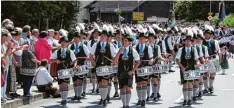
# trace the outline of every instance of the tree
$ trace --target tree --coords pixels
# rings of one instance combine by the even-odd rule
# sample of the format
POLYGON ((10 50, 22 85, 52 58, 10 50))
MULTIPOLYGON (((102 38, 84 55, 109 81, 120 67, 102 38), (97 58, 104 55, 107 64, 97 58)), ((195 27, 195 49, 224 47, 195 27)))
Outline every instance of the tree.
MULTIPOLYGON (((208 15, 208 12, 210 12, 210 1, 176 1, 175 6, 175 11, 176 19, 184 19, 188 21, 205 20, 209 20, 207 19, 208 15)), ((225 1, 226 12, 227 14, 232 13, 234 13, 234 2, 232 1, 225 1)), ((219 11, 219 5, 220 1, 213 1, 211 2, 212 7, 211 11, 214 13, 218 13, 219 11)), ((215 16, 214 14, 211 16, 215 16)))
POLYGON ((2 1, 2 19, 3 21, 6 17, 7 18, 11 19, 14 23, 15 26, 17 26, 21 27, 27 24, 32 26, 32 28, 35 28, 46 29, 47 24, 47 20, 48 20, 49 28, 59 29, 62 27, 61 26, 67 29, 71 24, 72 20, 75 20, 76 15, 79 11, 79 1, 65 1, 67 2, 59 1, 2 1))
POLYGON ((234 14, 230 13, 232 14, 227 15, 222 22, 219 23, 218 20, 218 14, 215 15, 212 19, 212 23, 218 25, 224 25, 230 27, 234 26, 234 14))

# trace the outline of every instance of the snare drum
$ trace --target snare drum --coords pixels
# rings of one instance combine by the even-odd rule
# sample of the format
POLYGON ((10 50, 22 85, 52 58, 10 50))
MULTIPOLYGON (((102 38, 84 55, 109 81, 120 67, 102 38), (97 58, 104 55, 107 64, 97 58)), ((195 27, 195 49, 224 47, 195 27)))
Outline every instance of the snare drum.
POLYGON ((87 66, 86 65, 82 65, 77 68, 79 69, 74 69, 74 75, 76 76, 85 75, 89 73, 89 70, 87 66))
POLYGON ((84 60, 84 65, 86 65, 86 67, 90 69, 95 67, 92 66, 92 64, 90 60, 86 60, 85 62, 84 60))
POLYGON ((204 73, 209 72, 210 68, 211 68, 211 64, 209 63, 203 63, 205 64, 201 64, 200 68, 199 66, 200 73, 204 73))
POLYGON ((214 59, 212 59, 210 60, 211 64, 211 68, 209 72, 211 73, 215 73, 221 71, 221 66, 218 59, 216 58, 214 59))
POLYGON ((169 62, 162 62, 164 63, 160 66, 162 66, 161 69, 162 72, 168 72, 169 70, 169 62))
POLYGON ((70 78, 74 76, 73 68, 69 69, 61 69, 57 71, 58 73, 58 79, 63 79, 70 78))
POLYGON ((162 73, 163 71, 162 70, 162 66, 164 65, 160 64, 156 64, 152 66, 152 73, 155 74, 162 73))
POLYGON ((190 80, 199 79, 200 78, 200 74, 199 70, 188 70, 190 71, 185 71, 183 74, 184 80, 190 80))
POLYGON ((139 77, 143 77, 148 76, 152 74, 152 68, 151 68, 147 66, 148 67, 143 67, 139 68, 135 71, 137 71, 137 76, 139 77), (151 70, 151 71, 150 72, 150 70, 151 70))
POLYGON ((113 74, 112 69, 113 71, 112 66, 101 66, 96 68, 96 72, 97 76, 108 76, 112 74, 112 72, 113 74))

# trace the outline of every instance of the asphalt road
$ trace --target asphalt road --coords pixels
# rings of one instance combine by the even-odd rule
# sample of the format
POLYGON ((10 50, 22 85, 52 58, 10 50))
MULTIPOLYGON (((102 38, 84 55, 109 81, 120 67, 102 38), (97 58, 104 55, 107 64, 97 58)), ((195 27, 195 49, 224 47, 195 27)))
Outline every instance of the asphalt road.
MULTIPOLYGON (((216 78, 214 84, 214 93, 211 95, 206 95, 202 97, 202 100, 198 100, 197 102, 192 104, 193 105, 189 108, 234 108, 234 59, 230 59, 229 64, 230 68, 226 71, 227 75, 221 75, 221 72, 217 73, 216 78)), ((162 96, 161 100, 157 102, 153 102, 151 101, 146 104, 146 108, 183 108, 185 107, 181 105, 183 101, 182 90, 182 86, 177 82, 180 80, 178 67, 174 66, 173 68, 177 71, 174 73, 163 74, 162 77, 161 89, 160 92, 162 96)), ((81 100, 81 103, 75 102, 70 100, 74 95, 74 94, 73 90, 69 91, 69 96, 67 106, 69 108, 99 108, 103 106, 98 106, 98 104, 100 97, 99 95, 92 95, 90 89, 91 91, 92 87, 90 83, 87 87, 87 94, 86 98, 81 100)), ((60 98, 55 99, 51 98, 47 99, 43 99, 21 107, 19 108, 60 108, 60 98)), ((117 99, 111 99, 111 103, 108 104, 106 108, 121 108, 122 104, 121 100, 117 99)), ((137 101, 137 96, 135 88, 135 83, 134 85, 134 89, 133 89, 130 107, 133 108, 137 108, 139 107, 135 105, 138 100, 137 101)), ((114 89, 113 88, 111 94, 112 97, 114 93, 114 89)))

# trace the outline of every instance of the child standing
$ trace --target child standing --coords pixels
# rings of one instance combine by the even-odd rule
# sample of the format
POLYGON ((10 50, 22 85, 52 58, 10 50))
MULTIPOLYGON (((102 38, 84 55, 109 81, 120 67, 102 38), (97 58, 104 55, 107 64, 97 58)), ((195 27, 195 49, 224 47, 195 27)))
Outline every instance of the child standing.
POLYGON ((229 54, 226 46, 224 46, 221 48, 220 59, 220 63, 222 70, 222 75, 225 75, 225 70, 228 69, 229 69, 228 58, 229 58, 229 54))

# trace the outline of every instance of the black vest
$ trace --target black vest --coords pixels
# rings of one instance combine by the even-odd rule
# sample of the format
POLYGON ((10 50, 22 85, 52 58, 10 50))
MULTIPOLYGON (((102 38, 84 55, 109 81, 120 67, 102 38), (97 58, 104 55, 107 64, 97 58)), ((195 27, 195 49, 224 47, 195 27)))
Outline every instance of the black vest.
POLYGON ((191 47, 191 49, 190 54, 191 58, 187 60, 185 57, 186 55, 186 50, 185 49, 187 48, 183 47, 182 49, 181 58, 181 63, 184 67, 189 69, 190 70, 195 70, 196 61, 195 58, 194 51, 194 47, 191 47))
MULTIPOLYGON (((154 48, 152 48, 153 52, 153 58, 156 58, 158 55, 158 45, 156 44, 154 44, 154 48)), ((150 47, 151 47, 151 46, 150 45, 150 47)))
POLYGON ((210 42, 211 46, 209 48, 209 45, 207 41, 203 41, 203 45, 207 46, 208 47, 208 51, 209 55, 212 55, 216 54, 215 41, 214 40, 210 40, 210 42))
MULTIPOLYGON (((199 46, 196 46, 197 51, 199 58, 201 56, 200 53, 200 51, 199 46)), ((201 49, 202 47, 202 52, 205 57, 205 46, 203 44, 202 46, 201 49)))
POLYGON ((105 48, 106 52, 103 54, 100 52, 101 48, 100 42, 98 42, 97 45, 95 54, 96 66, 96 67, 108 65, 111 65, 111 61, 109 60, 108 59, 112 59, 110 45, 107 41, 105 48), (107 59, 105 57, 109 58, 107 59), (103 61, 104 64, 102 64, 103 61))
MULTIPOLYGON (((76 55, 74 56, 79 57, 87 57, 84 51, 83 46, 84 45, 79 45, 79 52, 74 54, 76 55)), ((84 61, 87 59, 82 58, 78 58, 77 63, 79 65, 84 65, 84 61)), ((73 43, 70 48, 72 50, 76 49, 75 48, 75 46, 73 43)))
POLYGON ((133 55, 133 51, 131 50, 134 50, 130 47, 129 46, 128 56, 128 60, 126 61, 122 60, 122 58, 123 54, 120 55, 118 65, 118 73, 121 74, 123 72, 127 72, 133 69, 133 61, 134 63, 133 58, 134 60, 133 55))
POLYGON ((161 41, 160 39, 157 45, 161 46, 160 47, 161 53, 163 50, 162 43, 162 39, 161 41))
POLYGON ((69 64, 72 62, 70 55, 70 49, 67 48, 66 51, 66 57, 64 58, 62 58, 61 54, 61 50, 60 48, 57 52, 57 59, 61 61, 65 61, 62 63, 58 64, 58 66, 57 70, 69 68, 72 68, 74 66, 69 64))
MULTIPOLYGON (((148 47, 150 46, 146 45, 145 46, 143 53, 144 51, 144 56, 140 59, 143 60, 149 60, 148 47)), ((141 61, 139 68, 141 67, 148 66, 149 66, 148 61, 141 61)), ((139 45, 139 43, 136 47, 137 52, 140 54, 139 45)))
POLYGON ((93 38, 91 41, 91 48, 95 42, 95 40, 93 38))
POLYGON ((170 49, 168 43, 169 36, 167 36, 164 41, 165 41, 166 52, 169 53, 170 51, 170 49))

